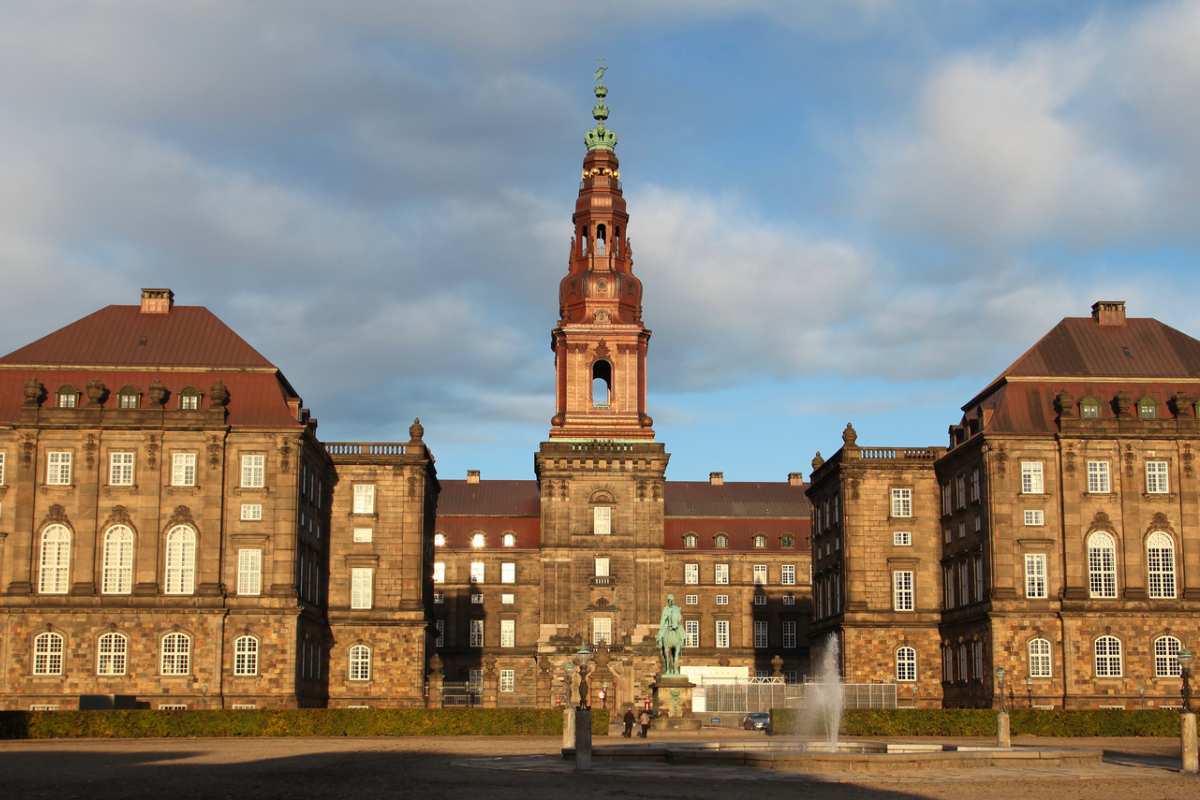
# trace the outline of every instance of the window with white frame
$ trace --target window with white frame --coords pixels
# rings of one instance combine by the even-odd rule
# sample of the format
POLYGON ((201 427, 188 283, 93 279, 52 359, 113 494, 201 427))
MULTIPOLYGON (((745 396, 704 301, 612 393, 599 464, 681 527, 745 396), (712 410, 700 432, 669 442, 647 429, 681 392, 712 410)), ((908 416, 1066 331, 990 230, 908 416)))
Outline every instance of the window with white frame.
POLYGON ((914 573, 910 570, 895 570, 893 574, 894 611, 912 611, 914 607, 914 592, 913 581, 914 573))
POLYGON ((752 574, 753 584, 757 586, 766 586, 768 582, 768 565, 757 564, 752 566, 752 574))
POLYGON ((502 546, 508 548, 516 547, 516 535, 511 532, 505 532, 502 537, 502 546))
POLYGON ((1179 654, 1181 650, 1181 641, 1174 636, 1166 635, 1155 639, 1153 643, 1155 678, 1176 678, 1181 676, 1181 665, 1179 661, 1179 654))
POLYGON ((501 601, 502 605, 515 605, 515 593, 501 593, 501 601))
POLYGON ((714 538, 714 546, 718 549, 727 549, 729 544, 729 537, 724 533, 718 533, 714 538))
POLYGON ((171 485, 177 487, 189 487, 195 485, 196 475, 196 454, 192 452, 172 452, 171 485))
POLYGON ((446 542, 446 537, 444 533, 439 531, 435 533, 434 538, 434 547, 441 547, 445 546, 446 542))
POLYGON ((758 534, 753 537, 753 547, 756 549, 765 549, 767 545, 767 536, 760 534, 758 534))
POLYGON ((259 641, 256 637, 249 635, 244 635, 236 638, 234 642, 234 676, 254 676, 258 675, 259 651, 259 641))
POLYGON ((797 647, 797 622, 794 620, 784 620, 782 623, 782 647, 785 649, 793 649, 797 647))
POLYGON ((238 552, 237 595, 256 596, 261 595, 262 581, 262 550, 258 548, 240 548, 238 552))
POLYGON ((76 408, 78 401, 78 393, 71 389, 58 391, 57 398, 57 403, 59 408, 76 408))
POLYGON ((699 582, 699 563, 684 563, 684 583, 687 585, 697 585, 699 582))
POLYGON ((1095 678, 1109 678, 1122 677, 1123 671, 1122 645, 1120 640, 1113 636, 1104 635, 1096 639, 1094 645, 1095 678))
POLYGON ((611 535, 612 506, 595 506, 593 509, 593 535, 611 535))
POLYGON ((511 669, 501 669, 499 672, 499 691, 502 693, 511 693, 515 692, 515 670, 511 669))
POLYGON ((356 644, 349 649, 348 660, 348 678, 352 681, 369 681, 371 677, 371 649, 365 644, 356 644))
POLYGON ((1087 547, 1089 578, 1089 595, 1093 598, 1108 599, 1117 598, 1116 559, 1115 540, 1111 534, 1103 531, 1096 531, 1088 536, 1087 547))
POLYGON ((55 632, 44 632, 37 635, 34 640, 33 675, 61 675, 63 671, 64 649, 64 639, 62 635, 55 632))
POLYGON ((685 605, 698 605, 698 594, 685 594, 685 605))
POLYGON ((5 468, 6 454, 2 451, 0 451, 0 486, 6 486, 5 479, 5 468))
POLYGON ((54 524, 46 527, 42 532, 40 545, 38 593, 43 594, 67 594, 69 587, 69 580, 71 549, 71 531, 62 525, 54 524))
POLYGON ((897 682, 915 682, 917 678, 916 653, 915 648, 908 646, 903 646, 897 649, 895 657, 895 673, 897 682))
POLYGON ((134 453, 127 451, 114 451, 109 453, 109 486, 116 486, 125 487, 134 485, 134 453))
POLYGON ((688 533, 683 536, 683 546, 687 549, 693 549, 697 548, 698 538, 694 533, 688 533))
POLYGON ((374 569, 369 567, 352 567, 351 572, 351 599, 350 608, 355 609, 371 609, 373 604, 373 577, 374 569))
POLYGON ((714 583, 718 585, 725 585, 729 584, 729 564, 726 563, 714 564, 714 583))
POLYGON ((470 542, 473 549, 480 549, 486 547, 486 535, 482 532, 476 532, 472 534, 470 542))
POLYGON ((501 562, 501 584, 516 584, 516 566, 515 562, 501 562))
POLYGON ((767 597, 765 593, 760 592, 756 592, 753 598, 753 605, 758 606, 767 606, 767 597))
POLYGON ((1025 553, 1024 560, 1025 595, 1029 599, 1047 599, 1047 555, 1042 553, 1025 553))
POLYGON ((172 528, 166 536, 164 588, 165 594, 185 595, 194 593, 195 581, 196 533, 190 526, 180 525, 172 528))
POLYGON ((445 633, 446 621, 443 619, 436 619, 434 623, 435 636, 434 643, 435 648, 445 648, 445 633))
POLYGON ((1107 494, 1111 492, 1111 485, 1110 466, 1108 460, 1087 460, 1087 491, 1091 494, 1107 494))
POLYGON ((132 589, 134 534, 128 526, 116 525, 109 528, 104 535, 102 553, 101 594, 129 594, 132 589))
POLYGON ((162 637, 161 643, 160 666, 160 673, 165 676, 190 675, 191 653, 191 638, 186 634, 178 632, 171 632, 162 637))
POLYGON ((715 620, 715 647, 721 649, 729 648, 730 644, 729 620, 715 620))
POLYGON ((786 586, 795 585, 796 581, 796 568, 794 564, 783 564, 781 567, 781 584, 786 586))
POLYGON ((611 617, 594 617, 592 620, 592 645, 612 645, 612 621, 611 617))
POLYGON ((1021 461, 1021 494, 1044 494, 1044 475, 1042 461, 1021 461))
POLYGON ((443 584, 445 581, 445 562, 434 562, 432 579, 434 584, 443 584))
POLYGON ((714 601, 716 606, 723 606, 728 605, 729 599, 729 595, 725 594, 717 594, 714 601))
POLYGON ((753 647, 757 649, 764 649, 768 647, 768 622, 765 620, 753 620, 753 647))
POLYGON ((1146 561, 1148 584, 1148 596, 1152 599, 1171 599, 1176 597, 1176 579, 1175 552, 1171 536, 1163 531, 1155 531, 1146 538, 1146 561))
POLYGON ((473 648, 482 648, 484 641, 484 621, 481 619, 471 619, 469 622, 469 646, 473 648))
POLYGON ((500 648, 513 648, 516 646, 515 641, 515 625, 516 623, 514 619, 502 619, 500 622, 500 648))
POLYGON ((482 669, 476 668, 471 668, 468 672, 468 676, 467 687, 468 691, 475 694, 479 694, 482 690, 483 678, 483 673, 482 669))
POLYGON ((607 557, 594 557, 594 577, 610 577, 610 559, 607 557))
POLYGON ((694 648, 699 647, 699 620, 685 620, 684 625, 685 638, 684 643, 684 648, 694 648))
POLYGON ((134 409, 138 408, 139 402, 139 395, 133 392, 123 392, 118 395, 118 407, 121 409, 134 409))
POLYGON ((1024 522, 1025 526, 1044 526, 1045 520, 1044 511, 1040 509, 1026 509, 1024 512, 1024 522))
POLYGON ((1028 642, 1028 670, 1030 678, 1052 678, 1052 665, 1051 646, 1049 641, 1043 638, 1034 638, 1028 642))
POLYGON ((911 531, 893 531, 893 546, 911 546, 912 542, 912 536, 911 531))
POLYGON ((471 604, 482 605, 484 602, 484 595, 480 592, 473 591, 470 595, 470 600, 471 604))
POLYGON ((787 593, 782 596, 782 605, 787 606, 794 606, 796 601, 795 594, 787 593))
POLYGON ((110 632, 101 635, 98 639, 97 646, 97 676, 121 676, 126 675, 128 655, 128 640, 122 633, 110 632))
POLYGON ((199 409, 199 405, 200 397, 198 393, 186 391, 180 395, 180 410, 189 411, 194 411, 199 409))
POLYGON ((439 605, 445 604, 445 592, 436 591, 432 593, 432 603, 439 605))
POLYGON ((255 453, 241 454, 241 478, 240 487, 245 488, 263 488, 265 484, 265 454, 255 453))
POLYGON ((1169 494, 1168 462, 1162 460, 1146 461, 1145 469, 1146 473, 1146 492, 1150 494, 1169 494))
POLYGON ((912 518, 912 488, 892 488, 890 491, 890 505, 891 517, 896 518, 912 518))
POLYGON ((373 528, 369 527, 354 527, 352 531, 352 541, 356 543, 369 543, 373 541, 373 528))
POLYGON ((353 514, 375 514, 375 484, 371 483, 357 483, 353 485, 353 514))
POLYGON ((485 582, 485 562, 479 561, 474 561, 470 563, 469 579, 471 583, 481 584, 485 582))
POLYGON ((262 521, 263 507, 261 503, 244 503, 240 505, 240 521, 262 521))
POLYGON ((49 451, 47 455, 46 485, 60 485, 64 486, 71 485, 72 479, 72 453, 68 451, 49 451))

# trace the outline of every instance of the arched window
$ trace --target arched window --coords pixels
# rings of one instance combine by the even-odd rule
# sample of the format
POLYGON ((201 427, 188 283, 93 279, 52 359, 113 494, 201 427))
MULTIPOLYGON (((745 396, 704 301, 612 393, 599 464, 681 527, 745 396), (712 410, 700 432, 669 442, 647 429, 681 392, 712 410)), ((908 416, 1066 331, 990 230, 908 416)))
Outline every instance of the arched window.
POLYGON ((592 369, 592 397, 593 407, 600 408, 607 408, 610 404, 610 396, 612 381, 612 367, 608 361, 601 359, 594 362, 592 369))
POLYGON ((1146 542, 1146 557, 1148 596, 1153 599, 1167 599, 1176 598, 1175 555, 1172 537, 1162 531, 1155 531, 1148 536, 1146 542))
POLYGON ((162 675, 190 675, 191 639, 187 634, 177 632, 165 634, 161 641, 161 648, 160 671, 162 675))
POLYGON ((234 646, 234 676, 254 676, 258 674, 259 649, 259 641, 256 637, 249 635, 244 635, 235 639, 234 646))
POLYGON ((102 594, 130 594, 132 587, 134 535, 129 526, 117 525, 108 529, 105 533, 103 543, 101 587, 102 594))
POLYGON ((1052 667, 1051 646, 1049 641, 1043 638, 1036 638, 1029 641, 1028 646, 1028 673, 1031 678, 1052 678, 1052 667))
POLYGON ((604 256, 606 251, 606 238, 607 240, 606 227, 603 223, 597 226, 596 243, 596 247, 597 255, 604 256))
POLYGON ((683 545, 685 549, 694 549, 697 547, 698 539, 695 533, 686 533, 683 537, 683 545))
POLYGON ((503 546, 508 548, 515 547, 516 543, 516 537, 514 533, 510 532, 503 533, 502 542, 503 546))
POLYGON ((756 549, 765 549, 767 545, 767 538, 765 535, 759 534, 753 537, 753 547, 756 549))
POLYGON ((196 540, 195 531, 189 526, 181 525, 173 528, 168 532, 166 539, 165 570, 164 590, 166 594, 185 595, 194 593, 195 581, 195 570, 196 540))
POLYGON ((486 547, 486 535, 482 532, 474 532, 471 537, 471 548, 480 549, 486 547))
POLYGON ((1100 415, 1100 402, 1097 398, 1091 397, 1085 397, 1080 402, 1080 412, 1081 418, 1090 419, 1098 418, 1100 415))
POLYGON ((1121 677, 1123 673, 1122 645, 1119 639, 1113 636, 1104 635, 1095 640, 1094 651, 1095 678, 1113 677, 1121 677))
POLYGON ((363 644, 356 644, 349 649, 349 679, 356 681, 369 681, 371 676, 371 651, 369 647, 363 644))
POLYGON ((1157 404, 1155 400, 1146 396, 1138 402, 1138 414, 1141 419, 1153 419, 1157 417, 1157 404))
POLYGON ((1181 648, 1181 641, 1174 636, 1166 635, 1155 639, 1153 643, 1155 675, 1156 678, 1173 678, 1181 676, 1181 666, 1178 658, 1181 648))
POLYGON ((110 632, 102 635, 98 638, 97 653, 97 675, 104 676, 122 676, 126 674, 128 653, 128 642, 127 637, 120 633, 110 632))
POLYGON ((439 531, 435 533, 434 540, 434 546, 439 547, 445 546, 446 542, 446 537, 444 533, 439 531))
POLYGON ((69 572, 71 549, 71 531, 64 526, 55 524, 46 527, 41 535, 38 591, 42 594, 67 594, 69 587, 69 572))
POLYGON ((1101 531, 1095 531, 1088 537, 1087 544, 1089 579, 1089 593, 1092 598, 1110 599, 1117 597, 1115 540, 1111 534, 1101 531))
POLYGON ((915 682, 917 678, 916 657, 916 651, 914 647, 905 646, 897 649, 895 658, 896 664, 896 680, 899 682, 915 682))
POLYGON ((781 537, 781 546, 785 548, 790 548, 794 547, 794 537, 790 535, 785 535, 781 537))
POLYGON ((714 546, 719 549, 724 549, 728 548, 729 540, 728 536, 723 533, 718 533, 714 538, 714 546))
POLYGON ((35 637, 34 646, 33 675, 61 675, 63 671, 64 640, 61 634, 53 632, 43 632, 35 637))

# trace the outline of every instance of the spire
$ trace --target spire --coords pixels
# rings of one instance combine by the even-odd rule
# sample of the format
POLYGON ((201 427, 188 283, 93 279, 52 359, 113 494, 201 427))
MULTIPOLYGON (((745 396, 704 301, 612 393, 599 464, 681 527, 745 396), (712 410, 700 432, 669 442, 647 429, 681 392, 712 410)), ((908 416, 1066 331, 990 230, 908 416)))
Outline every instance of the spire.
POLYGON ((595 127, 585 133, 585 143, 588 150, 615 150, 617 139, 616 133, 605 128, 605 123, 610 115, 605 100, 607 93, 607 88, 603 82, 604 74, 608 68, 602 64, 596 70, 594 78, 595 82, 594 91, 597 101, 592 110, 592 116, 596 122, 595 127))

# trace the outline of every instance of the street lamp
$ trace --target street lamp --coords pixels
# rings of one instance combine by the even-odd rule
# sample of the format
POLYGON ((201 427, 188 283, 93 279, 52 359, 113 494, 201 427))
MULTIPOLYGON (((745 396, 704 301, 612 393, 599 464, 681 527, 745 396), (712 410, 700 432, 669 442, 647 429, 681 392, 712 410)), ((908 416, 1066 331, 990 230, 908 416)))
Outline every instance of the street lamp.
POLYGON ((1032 691, 1033 681, 1032 677, 1027 675, 1025 679, 1025 683, 1027 694, 1028 707, 1032 710, 1032 691))
POLYGON ((1181 692, 1183 707, 1183 712, 1190 713, 1191 688, 1189 679, 1190 677, 1190 668, 1193 658, 1193 654, 1187 648, 1181 648, 1178 656, 1181 672, 1181 692))
POLYGON ((999 682, 1000 700, 1000 711, 1005 712, 1007 711, 1007 705, 1005 693, 1005 679, 1006 671, 1004 667, 997 667, 995 672, 999 682))
POLYGON ((592 652, 585 643, 572 657, 572 660, 580 672, 579 703, 578 708, 583 709, 590 708, 587 680, 587 668, 592 656, 592 652))

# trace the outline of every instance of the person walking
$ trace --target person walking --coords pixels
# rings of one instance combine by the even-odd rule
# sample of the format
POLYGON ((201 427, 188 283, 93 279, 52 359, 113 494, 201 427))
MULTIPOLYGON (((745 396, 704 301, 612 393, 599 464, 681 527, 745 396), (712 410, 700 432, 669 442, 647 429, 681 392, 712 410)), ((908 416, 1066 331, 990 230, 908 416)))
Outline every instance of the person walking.
POLYGON ((625 738, 632 738, 632 730, 635 723, 635 716, 631 706, 626 709, 623 719, 624 727, 622 736, 625 738))
POLYGON ((640 727, 639 738, 647 738, 648 731, 651 723, 651 718, 648 710, 643 709, 640 714, 638 719, 640 727))

